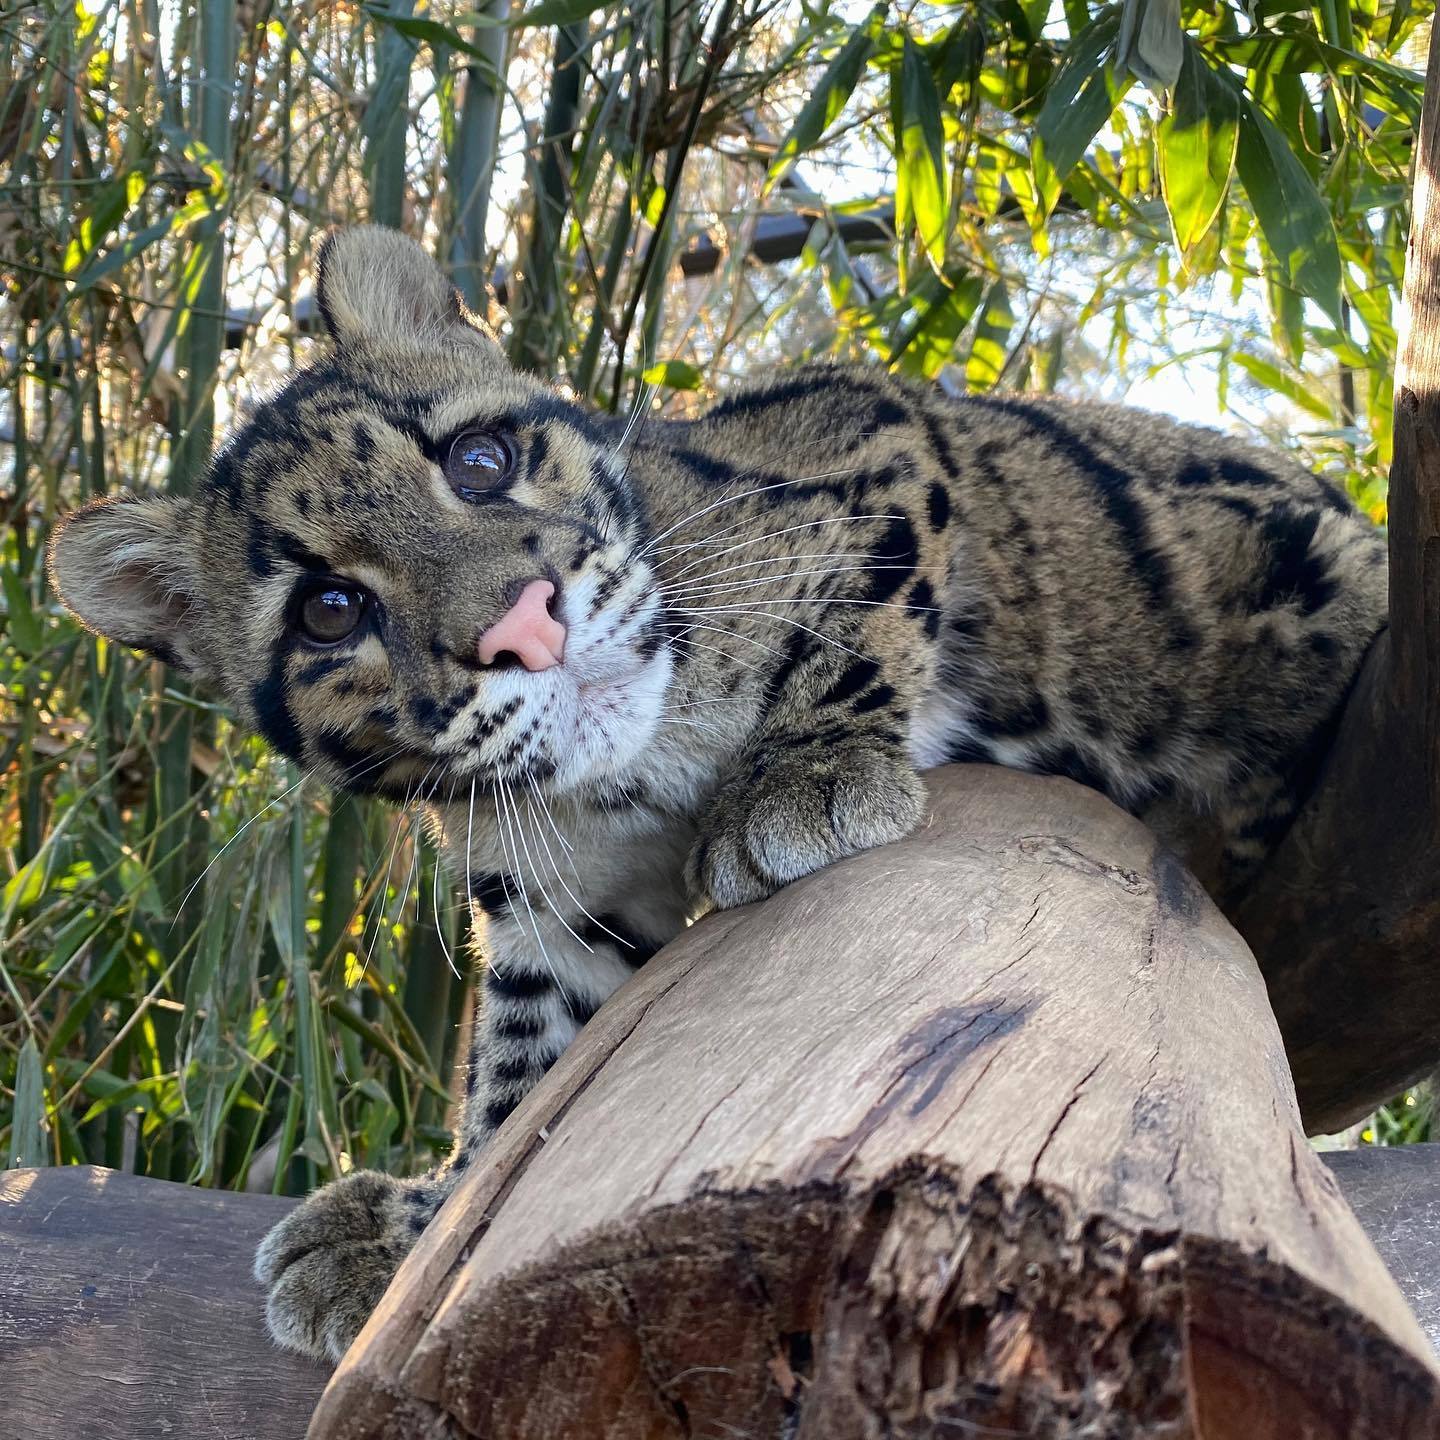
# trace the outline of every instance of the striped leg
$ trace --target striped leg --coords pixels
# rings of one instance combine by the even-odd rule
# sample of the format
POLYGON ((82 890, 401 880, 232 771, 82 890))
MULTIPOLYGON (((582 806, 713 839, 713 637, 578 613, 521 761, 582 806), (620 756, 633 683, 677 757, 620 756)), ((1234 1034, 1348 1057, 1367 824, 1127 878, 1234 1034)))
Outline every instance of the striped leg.
POLYGON ((633 920, 619 910, 590 918, 579 911, 558 914, 548 906, 518 897, 502 910, 488 916, 480 943, 486 960, 482 1007, 472 1039, 456 1153, 450 1163, 461 1168, 551 1067, 602 1003, 680 927, 684 920, 678 909, 666 924, 651 912, 633 920))

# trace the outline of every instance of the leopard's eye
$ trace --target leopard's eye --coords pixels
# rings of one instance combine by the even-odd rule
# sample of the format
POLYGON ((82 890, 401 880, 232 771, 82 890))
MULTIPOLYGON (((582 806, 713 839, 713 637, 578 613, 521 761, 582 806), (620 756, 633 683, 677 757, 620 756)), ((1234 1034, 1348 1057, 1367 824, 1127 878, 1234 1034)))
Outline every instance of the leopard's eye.
POLYGON ((507 478, 514 464, 513 452, 505 437, 485 429, 471 428, 462 432, 450 443, 443 469, 449 484, 462 499, 483 498, 493 493, 507 478))
POLYGON ((364 615, 368 597, 365 591, 358 587, 328 578, 313 585, 301 594, 297 614, 298 624, 307 638, 316 644, 333 645, 349 637, 355 631, 364 615))

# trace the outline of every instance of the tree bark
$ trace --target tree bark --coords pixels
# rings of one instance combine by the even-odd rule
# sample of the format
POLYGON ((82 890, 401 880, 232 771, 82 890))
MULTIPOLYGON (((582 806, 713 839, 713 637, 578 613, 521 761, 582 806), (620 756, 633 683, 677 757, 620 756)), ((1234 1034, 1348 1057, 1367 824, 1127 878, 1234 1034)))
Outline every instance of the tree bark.
POLYGON ((1183 867, 1135 820, 1073 783, 966 766, 931 774, 932 819, 911 839, 830 867, 754 908, 714 916, 689 931, 616 996, 511 1120, 431 1227, 337 1373, 311 1425, 315 1440, 482 1436, 489 1440, 646 1440, 729 1435, 815 1440, 991 1434, 1131 1440, 1392 1440, 1440 1436, 1440 1380, 1423 1336, 1329 1175, 1306 1146, 1277 1028, 1251 954, 1183 867))
POLYGON ((1412 224, 1405 275, 1401 357, 1396 383, 1395 450, 1389 487, 1390 620, 1354 689, 1318 789, 1267 870, 1233 918, 1260 960, 1285 1039, 1306 1124, 1312 1131, 1339 1130, 1440 1063, 1440 725, 1440 183, 1440 33, 1434 29, 1416 160, 1412 224))

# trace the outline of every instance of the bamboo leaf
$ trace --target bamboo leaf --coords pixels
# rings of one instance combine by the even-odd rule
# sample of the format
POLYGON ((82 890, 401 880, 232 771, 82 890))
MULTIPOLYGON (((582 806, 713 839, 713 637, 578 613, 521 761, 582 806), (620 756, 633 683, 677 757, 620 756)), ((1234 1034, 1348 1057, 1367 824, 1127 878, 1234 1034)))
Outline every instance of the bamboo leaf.
POLYGON ((1277 366, 1254 355, 1237 350, 1232 352, 1231 359, 1268 390, 1281 395, 1306 412, 1328 422, 1334 418, 1331 406, 1312 389, 1277 366))
POLYGON ((1157 130, 1159 170, 1165 201, 1179 249, 1187 257, 1212 228, 1228 191, 1238 145, 1239 102, 1233 89, 1216 78, 1198 48, 1187 43, 1174 93, 1172 109, 1157 130))
POLYGON ((899 72, 892 77, 891 96, 892 121, 897 162, 897 228, 903 229, 912 216, 924 250, 937 265, 943 264, 949 226, 949 169, 945 159, 943 129, 933 74, 921 51, 906 34, 899 72))
POLYGON ((642 372, 642 379, 645 383, 677 390, 692 391, 701 389, 704 381, 703 373, 694 365, 687 362, 672 359, 652 365, 642 372))
POLYGON ((1318 303, 1335 324, 1339 325, 1341 268, 1338 246, 1329 209, 1309 175, 1275 125, 1252 101, 1241 95, 1236 167, 1276 264, 1281 283, 1318 303))
POLYGON ((845 107, 874 48, 876 31, 888 8, 888 0, 881 0, 855 29, 835 57, 805 103, 771 163, 762 194, 769 194, 800 157, 811 150, 845 107))
POLYGON ((1182 29, 1180 0, 1124 0, 1114 62, 1117 69, 1124 68, 1157 94, 1162 95, 1173 87, 1180 76, 1186 44, 1182 29))
POLYGON ((1032 163, 1047 215, 1053 209, 1065 178, 1080 161, 1132 82, 1128 75, 1118 78, 1107 60, 1119 30, 1119 17, 1113 13, 1102 15, 1072 40, 1059 72, 1051 79, 1036 125, 1032 163))
POLYGON ((967 388, 973 392, 986 391, 994 387, 1002 375, 1006 359, 1006 346, 1015 321, 1004 280, 997 280, 991 286, 978 321, 966 370, 967 388))
POLYGON ((51 1158, 47 1138, 44 1073, 35 1039, 32 1035, 26 1039, 18 1053, 10 1139, 6 1159, 6 1168, 49 1165, 51 1158))

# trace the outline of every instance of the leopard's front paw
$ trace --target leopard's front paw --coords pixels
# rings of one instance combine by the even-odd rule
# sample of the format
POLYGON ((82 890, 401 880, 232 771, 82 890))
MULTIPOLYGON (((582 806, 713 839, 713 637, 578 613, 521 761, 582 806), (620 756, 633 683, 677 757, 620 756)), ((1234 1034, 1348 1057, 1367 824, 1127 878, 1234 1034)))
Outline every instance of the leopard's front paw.
POLYGON ((796 752, 771 752, 757 758, 749 774, 734 779, 721 791, 700 829, 700 838, 690 858, 686 876, 693 892, 723 909, 763 899, 785 885, 845 856, 903 838, 921 821, 924 805, 924 785, 906 758, 892 750, 858 742, 796 752))
POLYGON ((369 1317, 403 1259, 443 1198, 442 1186, 434 1179, 402 1181, 374 1171, 360 1171, 335 1181, 316 1192, 265 1236, 257 1253, 253 1274, 268 1291, 267 1320, 272 1335, 279 1344, 317 1357, 338 1361, 369 1317))

